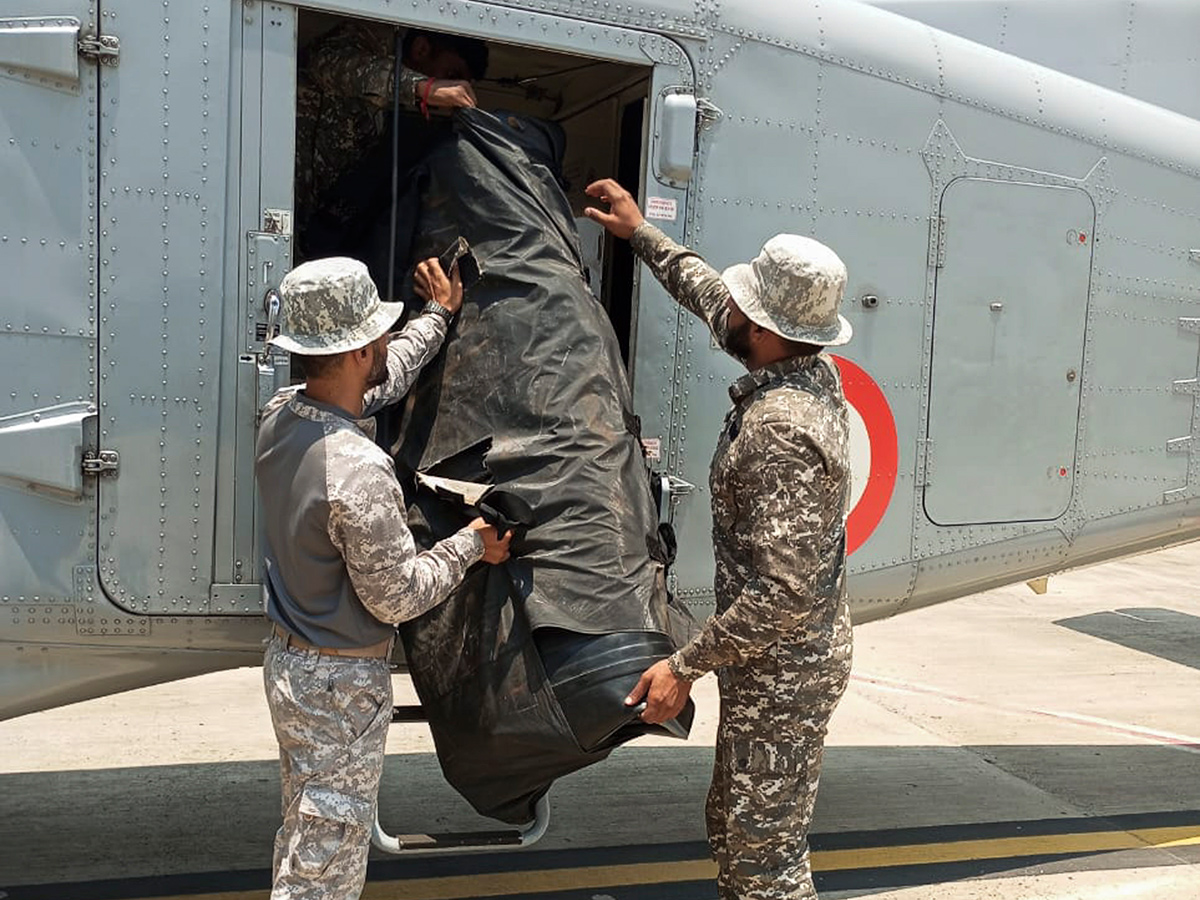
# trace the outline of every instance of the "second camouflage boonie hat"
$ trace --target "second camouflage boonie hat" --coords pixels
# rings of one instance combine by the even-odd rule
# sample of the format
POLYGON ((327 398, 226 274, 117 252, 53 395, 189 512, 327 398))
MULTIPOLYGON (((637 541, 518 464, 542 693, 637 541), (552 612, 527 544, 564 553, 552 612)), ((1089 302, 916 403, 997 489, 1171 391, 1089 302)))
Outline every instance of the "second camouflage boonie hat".
POLYGON ((282 309, 280 333, 269 342, 291 353, 303 355, 330 355, 360 348, 372 342, 388 331, 403 312, 403 303, 383 303, 365 265, 347 257, 330 257, 306 262, 287 273, 280 286, 282 309))
POLYGON ((727 268, 720 276, 740 310, 754 323, 787 339, 825 346, 844 345, 852 336, 852 326, 839 312, 847 278, 846 267, 834 251, 814 239, 790 234, 781 234, 769 239, 755 260, 727 268))

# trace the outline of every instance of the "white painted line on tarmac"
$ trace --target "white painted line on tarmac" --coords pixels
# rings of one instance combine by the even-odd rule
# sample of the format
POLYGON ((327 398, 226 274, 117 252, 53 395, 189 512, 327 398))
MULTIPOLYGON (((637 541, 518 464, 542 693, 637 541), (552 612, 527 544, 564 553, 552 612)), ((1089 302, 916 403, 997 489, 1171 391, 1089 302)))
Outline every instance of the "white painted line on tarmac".
POLYGON ((1001 704, 956 694, 930 686, 862 673, 854 673, 851 680, 881 691, 932 696, 959 704, 1018 714, 1042 716, 1119 735, 1138 738, 1200 756, 1200 738, 1110 720, 1076 713, 1001 704))

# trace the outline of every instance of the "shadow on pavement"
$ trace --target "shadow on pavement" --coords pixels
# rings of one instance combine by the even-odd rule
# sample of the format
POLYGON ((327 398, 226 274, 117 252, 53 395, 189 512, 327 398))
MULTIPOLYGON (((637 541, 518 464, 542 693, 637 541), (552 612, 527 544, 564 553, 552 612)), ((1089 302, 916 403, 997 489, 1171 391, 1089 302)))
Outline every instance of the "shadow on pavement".
MULTIPOLYGON (((873 890, 1067 862, 1093 857, 1106 866, 1132 865, 1126 854, 1093 852, 1085 848, 1016 858, 1000 856, 900 867, 888 858, 892 847, 1038 835, 1124 831, 1131 828, 1188 827, 1200 836, 1200 755, 1169 747, 1128 745, 1019 745, 956 747, 829 747, 812 845, 816 851, 862 850, 863 864, 819 873, 824 890, 873 890)), ((272 837, 279 821, 278 765, 272 760, 0 775, 0 886, 12 900, 43 895, 51 882, 58 900, 100 900, 264 888, 267 882, 272 837)), ((691 863, 706 858, 701 812, 713 755, 709 747, 633 747, 622 748, 609 761, 561 780, 552 791, 551 832, 542 845, 514 853, 407 859, 377 858, 372 864, 371 881, 403 880, 487 873, 652 863, 691 863)), ((442 780, 431 754, 389 756, 381 800, 383 823, 396 833, 488 828, 442 780)), ((580 884, 581 900, 715 896, 706 882, 678 878, 664 883, 615 887, 580 884)), ((1134 854, 1142 865, 1154 853, 1154 864, 1200 862, 1200 846, 1147 851, 1134 854)), ((537 895, 573 900, 575 891, 537 895)))
POLYGON ((1200 617, 1170 609, 1150 607, 1146 608, 1127 608, 1058 620, 1054 624, 1191 668, 1200 669, 1200 617))

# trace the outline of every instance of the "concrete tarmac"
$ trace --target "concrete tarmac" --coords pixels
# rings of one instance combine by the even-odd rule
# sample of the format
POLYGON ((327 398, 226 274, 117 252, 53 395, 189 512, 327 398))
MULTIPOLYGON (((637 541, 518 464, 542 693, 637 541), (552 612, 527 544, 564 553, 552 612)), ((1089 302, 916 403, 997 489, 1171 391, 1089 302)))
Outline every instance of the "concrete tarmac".
MULTIPOLYGON (((1053 577, 1044 596, 1021 584, 857 628, 854 680, 832 724, 812 844, 822 897, 882 900, 1040 898, 1044 900, 1200 900, 1200 600, 1200 544, 1053 577)), ((227 900, 265 897, 272 836, 279 820, 276 749, 262 695, 260 669, 244 669, 141 690, 0 723, 0 897, 60 900, 186 897, 227 900)), ((447 858, 376 858, 366 898, 556 897, 565 900, 714 899, 701 812, 710 771, 716 715, 715 685, 710 677, 697 684, 698 718, 690 740, 642 739, 614 753, 608 761, 559 781, 551 792, 551 831, 534 849, 447 858)), ((414 832, 488 828, 442 780, 426 729, 418 724, 392 728, 380 816, 391 831, 414 832)), ((397 702, 406 702, 407 681, 397 678, 397 702)))

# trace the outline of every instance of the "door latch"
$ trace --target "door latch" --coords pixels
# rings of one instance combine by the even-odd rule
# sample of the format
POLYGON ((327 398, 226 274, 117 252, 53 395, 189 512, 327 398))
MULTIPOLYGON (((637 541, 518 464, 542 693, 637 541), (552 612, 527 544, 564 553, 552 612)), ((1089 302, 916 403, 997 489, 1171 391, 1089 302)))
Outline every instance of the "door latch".
POLYGON ((700 129, 705 130, 711 127, 720 121, 724 116, 723 111, 709 100, 706 98, 696 97, 697 116, 700 129))
POLYGON ((267 319, 261 345, 254 353, 243 356, 242 361, 255 366, 256 422, 261 421, 262 410, 277 390, 286 384, 286 377, 289 371, 286 355, 273 349, 269 342, 275 335, 282 304, 280 295, 276 288, 269 288, 264 297, 263 306, 267 319))
POLYGON ((119 39, 113 35, 83 35, 77 42, 77 51, 79 55, 105 66, 113 67, 118 64, 120 49, 119 39))
POLYGON ((119 468, 120 461, 118 452, 113 450, 103 450, 97 451, 87 450, 83 455, 81 467, 84 474, 98 476, 115 475, 119 468))
POLYGON ((680 500, 689 495, 695 490, 695 485, 679 477, 672 475, 658 474, 660 498, 659 519, 663 524, 672 521, 675 507, 680 500))

